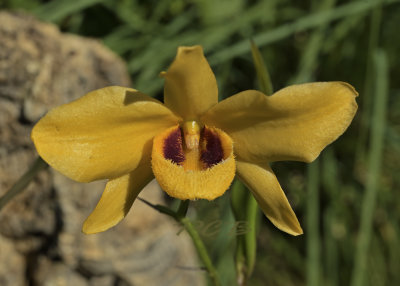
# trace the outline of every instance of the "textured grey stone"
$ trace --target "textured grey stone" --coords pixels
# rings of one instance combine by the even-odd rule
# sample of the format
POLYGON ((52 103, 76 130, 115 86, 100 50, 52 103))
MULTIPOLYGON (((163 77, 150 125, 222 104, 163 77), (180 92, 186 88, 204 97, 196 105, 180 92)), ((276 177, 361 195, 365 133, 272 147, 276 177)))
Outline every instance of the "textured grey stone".
POLYGON ((4 286, 11 285, 17 285, 15 286, 24 285, 25 280, 24 277, 26 265, 25 264, 25 257, 14 248, 13 241, 6 238, 0 235, 0 285, 4 286))
POLYGON ((36 285, 47 286, 71 286, 69 285, 78 286, 89 286, 89 281, 84 277, 80 274, 62 263, 58 262, 54 262, 50 260, 45 257, 41 257, 38 261, 37 268, 34 274, 35 274, 34 280, 36 285))

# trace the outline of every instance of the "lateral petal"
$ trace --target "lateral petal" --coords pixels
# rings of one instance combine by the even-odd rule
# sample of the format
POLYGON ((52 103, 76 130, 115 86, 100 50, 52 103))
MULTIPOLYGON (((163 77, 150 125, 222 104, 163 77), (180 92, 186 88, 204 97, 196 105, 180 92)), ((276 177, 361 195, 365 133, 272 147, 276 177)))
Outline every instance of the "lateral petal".
POLYGON ((278 161, 289 160, 310 162, 314 160, 325 147, 339 137, 347 128, 351 122, 357 110, 357 105, 355 98, 358 94, 352 86, 346 83, 338 82, 319 82, 289 86, 268 97, 258 91, 250 90, 239 93, 219 103, 208 111, 203 117, 203 122, 211 126, 215 126, 227 132, 232 138, 235 144, 235 153, 239 159, 252 162, 278 161))
POLYGON ((237 160, 236 164, 237 172, 239 177, 242 181, 250 190, 266 216, 276 227, 285 232, 292 235, 299 235, 303 233, 302 229, 295 214, 292 209, 275 175, 268 164, 254 164, 237 160))
POLYGON ((84 223, 82 230, 85 234, 91 234, 104 231, 114 226, 122 220, 127 214, 136 198, 140 192, 154 177, 150 165, 146 164, 147 165, 140 166, 130 173, 115 179, 109 180, 103 193, 97 205, 94 210, 86 220, 84 223))
POLYGON ((179 47, 174 61, 166 72, 161 73, 161 76, 165 78, 164 95, 164 101, 165 105, 185 120, 196 120, 207 110, 218 102, 218 89, 215 77, 205 57, 201 46, 195 46, 191 47, 179 47))
POLYGON ((34 126, 31 136, 39 155, 50 165, 65 175, 77 181, 87 182, 99 179, 116 178, 128 173, 137 168, 139 164, 143 164, 150 161, 153 137, 167 128, 176 124, 180 120, 167 108, 156 100, 133 89, 115 86, 96 90, 73 102, 58 107, 50 111, 34 126))

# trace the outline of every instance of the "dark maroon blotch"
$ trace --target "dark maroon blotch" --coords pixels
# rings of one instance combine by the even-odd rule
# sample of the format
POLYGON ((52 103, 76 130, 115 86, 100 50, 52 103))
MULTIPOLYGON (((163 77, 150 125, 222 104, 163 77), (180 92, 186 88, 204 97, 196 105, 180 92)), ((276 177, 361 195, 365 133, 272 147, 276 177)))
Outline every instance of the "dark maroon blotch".
POLYGON ((175 130, 169 134, 167 138, 165 139, 163 148, 164 156, 165 158, 170 160, 179 165, 183 162, 184 162, 185 158, 182 146, 182 136, 180 128, 176 128, 176 130, 175 130))
MULTIPOLYGON (((206 166, 208 168, 212 167, 212 166, 217 164, 223 160, 223 156, 224 154, 220 138, 219 138, 218 134, 209 129, 205 127, 202 130, 201 137, 201 141, 205 140, 206 144, 205 143, 205 149, 202 150, 201 155, 201 160, 206 166)), ((201 146, 204 146, 202 143, 201 146)))

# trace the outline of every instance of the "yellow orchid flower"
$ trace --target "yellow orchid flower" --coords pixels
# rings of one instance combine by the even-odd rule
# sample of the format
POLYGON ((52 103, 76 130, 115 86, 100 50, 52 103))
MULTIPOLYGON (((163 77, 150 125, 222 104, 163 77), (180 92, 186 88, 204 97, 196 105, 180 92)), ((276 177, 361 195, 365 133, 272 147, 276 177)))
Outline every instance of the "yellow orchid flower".
POLYGON ((276 227, 292 235, 302 234, 300 225, 276 177, 270 167, 269 162, 287 160, 312 162, 324 148, 344 132, 354 117, 357 107, 355 99, 357 93, 351 85, 341 82, 320 82, 289 86, 268 97, 256 90, 248 90, 230 97, 218 103, 218 93, 216 80, 200 46, 179 47, 175 60, 166 72, 160 74, 165 78, 164 104, 134 89, 112 86, 93 91, 79 99, 49 111, 33 128, 32 139, 41 157, 52 167, 76 181, 87 182, 102 179, 108 179, 105 189, 96 207, 84 224, 83 233, 95 233, 107 230, 123 219, 141 190, 155 177, 160 185, 170 196, 184 200, 204 199, 212 200, 222 195, 229 187, 236 173, 251 191, 264 213, 276 227))

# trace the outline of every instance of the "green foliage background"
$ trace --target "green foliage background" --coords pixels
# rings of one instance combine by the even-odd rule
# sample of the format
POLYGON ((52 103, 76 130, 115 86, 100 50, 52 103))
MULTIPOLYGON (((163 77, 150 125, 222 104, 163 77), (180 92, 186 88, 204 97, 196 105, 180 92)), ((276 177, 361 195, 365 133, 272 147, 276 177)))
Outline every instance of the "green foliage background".
MULTIPOLYGON (((400 285, 400 89, 400 35, 400 1, 390 0, 345 1, 341 0, 301 1, 279 0, 260 1, 228 0, 217 1, 207 0, 138 1, 122 0, 53 0, 0 0, 0 9, 21 10, 58 25, 62 31, 97 38, 126 61, 135 88, 162 100, 163 81, 158 76, 159 72, 166 69, 174 57, 178 46, 201 44, 217 77, 221 99, 247 89, 257 89, 257 77, 252 60, 249 39, 253 39, 260 50, 270 73, 275 90, 294 83, 317 81, 347 81, 359 91, 359 110, 353 124, 340 139, 326 149, 317 161, 309 166, 301 163, 275 163, 273 167, 305 231, 304 236, 292 237, 279 231, 263 217, 260 221, 257 238, 258 243, 257 260, 254 273, 247 285, 375 285, 400 285)), ((196 202, 194 207, 209 220, 223 218, 223 227, 213 238, 204 234, 225 286, 235 281, 233 257, 235 237, 226 235, 233 221, 229 206, 229 194, 212 203, 196 202)))

